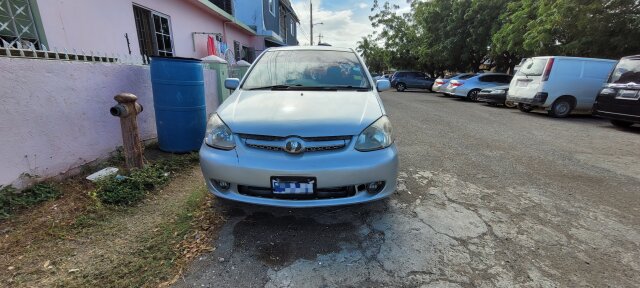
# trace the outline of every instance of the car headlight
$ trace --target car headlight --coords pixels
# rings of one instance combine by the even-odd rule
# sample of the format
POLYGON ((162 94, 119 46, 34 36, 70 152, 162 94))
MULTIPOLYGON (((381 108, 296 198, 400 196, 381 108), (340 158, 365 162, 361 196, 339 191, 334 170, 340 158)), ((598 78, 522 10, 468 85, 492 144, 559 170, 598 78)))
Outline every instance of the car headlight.
POLYGON ((205 143, 209 146, 220 149, 226 150, 230 150, 235 148, 235 143, 232 131, 229 128, 220 118, 217 114, 213 114, 210 118, 207 124, 205 139, 205 143))
POLYGON ((383 149, 393 144, 394 140, 391 123, 386 116, 383 116, 368 127, 362 131, 360 135, 357 138, 355 146, 355 149, 362 152, 383 149))
POLYGON ((491 90, 490 94, 504 94, 507 92, 504 90, 491 90))
POLYGON ((607 95, 617 94, 616 93, 616 91, 614 89, 608 88, 603 88, 600 92, 600 94, 607 95))

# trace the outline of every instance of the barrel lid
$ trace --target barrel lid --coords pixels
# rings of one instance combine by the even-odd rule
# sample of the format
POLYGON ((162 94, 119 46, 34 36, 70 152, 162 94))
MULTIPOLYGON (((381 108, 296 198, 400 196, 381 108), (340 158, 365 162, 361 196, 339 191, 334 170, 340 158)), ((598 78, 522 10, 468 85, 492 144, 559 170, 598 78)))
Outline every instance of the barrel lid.
POLYGON ((243 66, 247 67, 252 65, 248 62, 244 60, 241 60, 237 62, 236 65, 237 66, 243 66))
POLYGON ((224 63, 224 64, 228 63, 227 61, 222 58, 215 55, 210 55, 200 59, 204 62, 213 63, 224 63))
POLYGON ((196 62, 202 62, 200 59, 183 57, 177 57, 159 56, 152 56, 150 57, 153 61, 154 59, 163 60, 181 61, 196 62))

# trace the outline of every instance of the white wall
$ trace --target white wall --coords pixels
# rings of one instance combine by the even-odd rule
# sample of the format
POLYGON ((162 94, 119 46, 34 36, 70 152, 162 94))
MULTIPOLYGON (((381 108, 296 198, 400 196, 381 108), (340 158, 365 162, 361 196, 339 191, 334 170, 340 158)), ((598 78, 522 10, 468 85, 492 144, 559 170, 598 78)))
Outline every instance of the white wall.
MULTIPOLYGON (((109 114, 109 108, 116 104, 112 97, 121 92, 129 92, 137 95, 140 103, 145 107, 138 120, 142 140, 156 137, 155 122, 149 70, 149 66, 138 66, 113 64, 0 57, 0 90, 2 94, 0 98, 0 185, 14 184, 20 188, 22 181, 18 179, 24 173, 46 177, 55 176, 93 160, 105 157, 122 143, 119 119, 109 114)), ((216 84, 215 72, 205 69, 205 83, 208 113, 212 112, 217 107, 216 84)))

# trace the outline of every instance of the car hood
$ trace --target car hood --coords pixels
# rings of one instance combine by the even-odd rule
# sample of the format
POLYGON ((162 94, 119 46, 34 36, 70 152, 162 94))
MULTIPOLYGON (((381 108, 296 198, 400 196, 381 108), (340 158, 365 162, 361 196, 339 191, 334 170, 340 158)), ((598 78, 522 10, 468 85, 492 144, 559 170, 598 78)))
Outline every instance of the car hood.
POLYGON ((277 136, 296 136, 307 137, 357 135, 385 113, 376 93, 371 91, 364 92, 352 91, 256 91, 238 90, 219 107, 217 112, 220 117, 229 127, 235 133, 277 136))

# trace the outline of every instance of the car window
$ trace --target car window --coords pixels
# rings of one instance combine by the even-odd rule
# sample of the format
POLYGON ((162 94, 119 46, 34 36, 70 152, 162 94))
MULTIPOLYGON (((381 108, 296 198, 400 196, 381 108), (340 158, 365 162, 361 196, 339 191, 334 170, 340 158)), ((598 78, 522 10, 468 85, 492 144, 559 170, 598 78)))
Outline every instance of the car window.
POLYGON ((527 60, 526 61, 520 68, 517 73, 517 75, 530 76, 541 76, 546 65, 548 59, 546 58, 531 58, 527 60))
POLYGON ((484 75, 479 77, 479 81, 484 82, 494 82, 496 78, 495 77, 494 75, 484 75))
POLYGON ((622 59, 616 66, 613 71, 610 78, 609 83, 620 83, 624 84, 634 82, 632 83, 640 84, 640 59, 622 59))
POLYGON ((463 75, 456 79, 465 80, 475 76, 475 74, 465 74, 467 75, 463 75))
POLYGON ((426 74, 421 72, 416 72, 414 76, 417 78, 426 78, 427 76, 426 74))
POLYGON ((247 76, 243 84, 242 89, 252 89, 277 85, 283 85, 301 87, 324 87, 347 86, 366 88, 370 88, 365 71, 354 52, 312 50, 294 51, 280 50, 282 51, 269 51, 259 58, 247 76))
POLYGON ((503 83, 510 83, 512 78, 512 76, 508 75, 497 75, 497 80, 494 82, 503 83))

